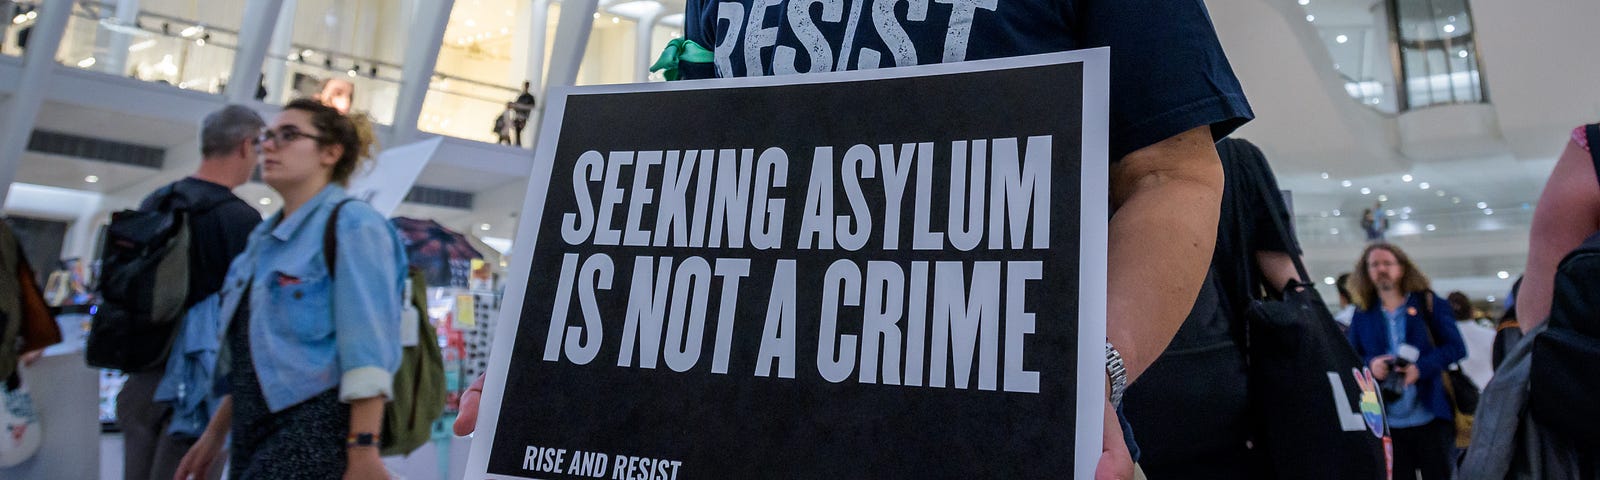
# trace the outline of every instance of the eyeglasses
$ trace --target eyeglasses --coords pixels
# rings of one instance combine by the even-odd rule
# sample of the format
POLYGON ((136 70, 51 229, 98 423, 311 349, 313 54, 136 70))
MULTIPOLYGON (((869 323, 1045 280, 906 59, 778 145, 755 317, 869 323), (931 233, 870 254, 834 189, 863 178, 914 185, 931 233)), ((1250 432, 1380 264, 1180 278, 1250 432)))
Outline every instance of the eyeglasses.
POLYGON ((309 138, 321 142, 326 142, 327 138, 299 131, 298 129, 291 126, 285 126, 275 130, 270 128, 263 129, 257 139, 258 142, 263 144, 270 140, 280 145, 294 142, 302 138, 309 138))

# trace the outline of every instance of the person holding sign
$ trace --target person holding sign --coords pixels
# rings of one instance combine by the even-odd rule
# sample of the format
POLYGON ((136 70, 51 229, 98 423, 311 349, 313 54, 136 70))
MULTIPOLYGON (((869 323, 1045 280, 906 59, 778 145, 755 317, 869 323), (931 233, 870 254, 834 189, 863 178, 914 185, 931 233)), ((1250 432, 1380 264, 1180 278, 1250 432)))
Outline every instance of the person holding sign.
MULTIPOLYGON (((693 1, 687 4, 686 37, 702 51, 711 51, 712 62, 693 63, 687 53, 672 67, 680 78, 738 77, 866 69, 1017 56, 1111 46, 1110 142, 1112 215, 1110 229, 1107 365, 1109 398, 1104 428, 1105 445, 1097 477, 1132 478, 1133 460, 1114 412, 1122 392, 1161 354, 1188 313, 1200 289, 1215 242, 1223 175, 1213 143, 1254 117, 1200 1, 1106 0, 1018 1, 912 0, 903 9, 897 1, 775 0, 693 1)), ((478 384, 466 394, 455 432, 463 434, 474 428, 478 384)))
POLYGON ((391 225, 366 202, 350 201, 343 187, 368 154, 372 134, 364 119, 352 119, 317 101, 303 99, 290 102, 260 137, 264 181, 284 198, 284 208, 252 231, 246 251, 234 260, 221 293, 221 318, 232 319, 225 334, 227 378, 218 387, 230 391, 203 434, 182 460, 176 479, 202 474, 231 431, 231 477, 272 479, 387 478, 378 453, 385 399, 392 397, 392 376, 399 365, 402 292, 406 262, 403 246, 391 225))

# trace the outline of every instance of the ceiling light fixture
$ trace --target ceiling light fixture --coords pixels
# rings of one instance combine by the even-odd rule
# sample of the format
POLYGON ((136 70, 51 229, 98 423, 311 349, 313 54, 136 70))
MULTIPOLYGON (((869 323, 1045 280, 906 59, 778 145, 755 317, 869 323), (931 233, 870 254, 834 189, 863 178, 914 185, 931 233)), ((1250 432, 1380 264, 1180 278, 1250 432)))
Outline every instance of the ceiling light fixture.
POLYGON ((1447 24, 1443 26, 1443 31, 1447 33, 1453 33, 1456 29, 1456 27, 1452 24, 1447 24))
POLYGON ((88 68, 96 64, 96 59, 93 57, 88 57, 84 59, 77 62, 77 66, 81 68, 88 68))
POLYGON ((1309 14, 1305 17, 1307 22, 1314 22, 1315 20, 1315 16, 1309 14))
POLYGON ((492 229, 492 228, 491 224, 485 223, 480 225, 479 226, 479 230, 484 231, 488 231, 492 229))
POLYGON ((1426 225, 1425 226, 1425 230, 1431 232, 1436 230, 1436 225, 1432 224, 1428 224, 1426 225))
POLYGON ((1423 190, 1427 190, 1431 188, 1431 185, 1427 182, 1422 182, 1419 184, 1419 188, 1423 190))
POLYGON ((93 175, 89 175, 84 178, 85 183, 97 183, 100 181, 100 177, 93 175))
POLYGON ((1322 172, 1320 175, 1322 179, 1328 179, 1330 178, 1330 174, 1326 172, 1322 172))
POLYGON ((1342 187, 1347 187, 1347 188, 1352 186, 1354 184, 1349 180, 1345 180, 1341 182, 1342 187))
POLYGON ((1336 36, 1335 41, 1340 44, 1343 44, 1348 42, 1348 37, 1345 35, 1340 35, 1336 36))
POLYGON ((1493 209, 1485 209, 1483 210, 1485 215, 1493 215, 1494 211, 1493 209))
POLYGON ((1498 272, 1497 272, 1496 276, 1501 279, 1509 279, 1509 272, 1505 271, 1500 271, 1498 272))
POLYGON ((1388 201, 1388 199, 1387 195, 1379 195, 1378 198, 1380 202, 1384 202, 1388 201))
POLYGON ((1486 202, 1477 202, 1476 207, 1480 209, 1484 209, 1488 208, 1488 206, 1486 202))
POLYGON ((1408 182, 1406 183, 1413 182, 1414 178, 1412 175, 1408 174, 1404 174, 1401 178, 1403 182, 1408 182))
POLYGON ((1371 192, 1370 188, 1364 187, 1363 186, 1360 190, 1361 195, 1367 195, 1371 193, 1371 192))
POLYGON ((258 200, 258 204, 264 206, 270 206, 273 202, 270 197, 263 197, 258 200))

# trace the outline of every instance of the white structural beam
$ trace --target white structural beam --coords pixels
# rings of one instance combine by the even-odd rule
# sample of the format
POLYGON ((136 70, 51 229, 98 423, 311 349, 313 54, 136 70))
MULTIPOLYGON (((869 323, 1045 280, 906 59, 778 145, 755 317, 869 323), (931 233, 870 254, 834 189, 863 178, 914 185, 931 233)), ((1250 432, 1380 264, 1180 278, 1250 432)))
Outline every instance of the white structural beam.
MULTIPOLYGON (((132 36, 124 31, 114 30, 99 25, 98 29, 96 43, 106 48, 100 56, 97 66, 99 70, 112 75, 121 76, 127 71, 126 62, 132 36)), ((114 19, 117 24, 131 29, 136 22, 140 8, 140 0, 117 0, 114 9, 114 19)))
POLYGON ((72 11, 72 2, 51 2, 43 6, 31 33, 24 57, 23 67, 17 87, 3 107, 5 122, 0 128, 0 205, 4 202, 30 138, 43 102, 46 87, 50 76, 56 67, 55 58, 72 11))
POLYGON ((658 3, 651 7, 648 13, 639 18, 636 24, 636 54, 635 65, 636 69, 635 81, 641 83, 648 81, 650 67, 653 63, 653 35, 654 29, 665 13, 665 8, 658 3))
POLYGON ((266 55, 271 60, 264 65, 264 85, 268 92, 268 98, 280 98, 287 100, 294 98, 285 94, 292 86, 287 83, 287 57, 291 50, 297 4, 297 0, 279 0, 278 12, 274 21, 263 21, 259 23, 273 25, 266 55))
MULTIPOLYGON (((235 57, 228 79, 228 87, 224 93, 225 97, 229 103, 242 104, 253 99, 258 82, 262 74, 262 65, 267 53, 269 44, 275 36, 274 28, 282 24, 277 20, 283 10, 284 0, 250 0, 246 4, 235 57)), ((287 17, 292 19, 292 13, 287 17)))
POLYGON ((393 128, 395 145, 404 144, 416 139, 418 132, 417 126, 422 106, 428 91, 431 78, 434 73, 448 20, 455 0, 420 0, 417 5, 416 19, 427 19, 414 23, 407 38, 401 83, 394 116, 393 128))
POLYGON ((531 0, 531 6, 528 12, 527 47, 527 59, 523 75, 524 80, 530 82, 530 92, 540 92, 546 83, 544 80, 545 52, 547 40, 550 0, 531 0))
POLYGON ((537 136, 542 122, 542 110, 548 103, 550 87, 574 86, 585 52, 599 0, 563 0, 551 57, 551 61, 546 82, 540 95, 537 110, 541 112, 536 121, 530 121, 533 133, 537 136))

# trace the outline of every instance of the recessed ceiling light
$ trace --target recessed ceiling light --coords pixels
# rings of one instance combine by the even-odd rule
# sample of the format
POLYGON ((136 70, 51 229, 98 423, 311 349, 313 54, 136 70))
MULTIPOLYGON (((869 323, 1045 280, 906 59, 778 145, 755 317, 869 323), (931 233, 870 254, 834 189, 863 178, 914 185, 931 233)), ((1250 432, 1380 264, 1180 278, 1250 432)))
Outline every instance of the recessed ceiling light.
POLYGON ((1335 41, 1340 44, 1343 44, 1348 42, 1348 37, 1345 35, 1341 34, 1341 35, 1336 36, 1335 41))
POLYGON ((486 223, 479 225, 479 230, 484 231, 488 231, 492 228, 491 224, 486 223))
POLYGON ((1414 178, 1412 175, 1408 174, 1404 174, 1401 178, 1403 182, 1408 182, 1406 183, 1413 182, 1414 178))
POLYGON ((617 17, 612 17, 611 19, 613 24, 616 24, 620 22, 620 19, 617 17))
POLYGON ((1488 208, 1488 206, 1486 202, 1479 202, 1476 204, 1477 208, 1483 209, 1488 208))
POLYGON ((1436 196, 1441 197, 1442 197, 1446 196, 1446 192, 1442 190, 1438 190, 1437 192, 1436 190, 1436 196))
POLYGON ((270 197, 263 197, 258 200, 258 204, 264 206, 270 206, 273 202, 270 197))
POLYGON ((1388 199, 1387 195, 1379 195, 1378 197, 1379 201, 1384 201, 1384 202, 1388 201, 1388 199))
POLYGON ((1493 215, 1494 211, 1493 209, 1485 209, 1483 210, 1485 215, 1493 215))
POLYGON ((1331 228, 1330 230, 1330 234, 1334 235, 1338 235, 1339 234, 1339 230, 1336 228, 1331 228))
POLYGON ((472 19, 468 19, 464 22, 467 27, 476 27, 477 23, 472 19))
POLYGON ((1336 279, 1333 277, 1326 277, 1323 279, 1325 284, 1329 285, 1333 285, 1336 283, 1336 279))
POLYGON ((1322 179, 1329 179, 1330 177, 1329 173, 1325 172, 1322 172, 1320 176, 1321 176, 1322 179))
POLYGON ((1458 52, 1458 57, 1463 58, 1467 58, 1469 54, 1466 50, 1462 50, 1458 52))
POLYGON ((1370 188, 1364 187, 1363 186, 1360 190, 1361 195, 1367 195, 1371 193, 1371 192, 1370 188))
POLYGON ((1406 214, 1412 213, 1413 209, 1411 207, 1408 206, 1404 207, 1400 210, 1404 213, 1408 213, 1406 214))
POLYGON ((97 183, 100 181, 100 177, 93 175, 89 175, 84 178, 85 183, 97 183))
POLYGON ((1452 201, 1453 204, 1457 204, 1461 203, 1461 199, 1458 197, 1452 197, 1451 201, 1452 201))
POLYGON ((1314 22, 1315 20, 1315 16, 1309 14, 1305 16, 1307 22, 1314 22))
POLYGON ((1496 274, 1498 278, 1503 279, 1508 279, 1510 275, 1509 276, 1509 272, 1505 271, 1500 271, 1496 274))
POLYGON ((1341 216, 1342 214, 1341 210, 1337 209, 1332 210, 1332 215, 1336 217, 1341 216))
POLYGON ((1421 182, 1419 185, 1420 189, 1425 190, 1431 189, 1431 185, 1427 182, 1421 182))
POLYGON ((1310 0, 1298 0, 1298 4, 1302 6, 1308 5, 1310 2, 1310 0))
POLYGON ((1497 300, 1495 296, 1491 295, 1490 295, 1486 297, 1486 300, 1491 303, 1495 302, 1497 300))
POLYGON ((1456 27, 1452 24, 1447 24, 1443 26, 1443 31, 1447 33, 1453 33, 1456 29, 1456 27))
POLYGON ((1436 230, 1436 225, 1432 224, 1428 224, 1426 225, 1425 226, 1425 230, 1431 232, 1436 230))
POLYGON ((1350 187, 1354 184, 1349 180, 1345 180, 1340 183, 1344 187, 1350 187))

